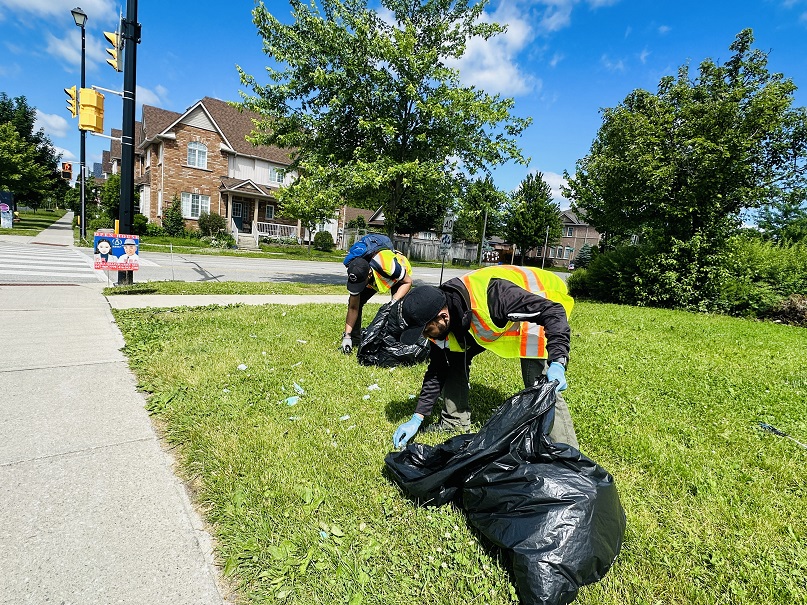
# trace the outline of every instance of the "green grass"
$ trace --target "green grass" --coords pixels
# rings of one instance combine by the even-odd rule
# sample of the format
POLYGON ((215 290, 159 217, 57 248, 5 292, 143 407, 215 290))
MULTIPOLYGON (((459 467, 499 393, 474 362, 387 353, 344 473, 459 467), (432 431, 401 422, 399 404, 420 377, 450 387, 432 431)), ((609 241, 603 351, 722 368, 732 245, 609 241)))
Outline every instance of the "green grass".
POLYGON ((266 282, 193 282, 169 281, 153 281, 128 285, 104 288, 104 296, 117 295, 160 294, 169 295, 278 295, 294 294, 317 295, 345 294, 347 301, 347 291, 344 285, 311 284, 295 282, 286 283, 266 282))
POLYGON ((35 236, 51 225, 65 214, 66 210, 40 210, 36 212, 24 211, 19 212, 20 222, 14 222, 12 228, 8 229, 0 228, 0 234, 7 235, 22 235, 35 236))
MULTIPOLYGON (((513 584, 496 550, 478 542, 461 513, 451 507, 417 508, 384 476, 383 463, 395 427, 411 415, 425 367, 386 369, 363 367, 336 351, 346 312, 342 305, 268 306, 113 311, 127 342, 125 350, 142 388, 151 394, 147 403, 172 448, 217 541, 216 557, 246 603, 335 604, 485 603, 515 605, 513 584), (306 391, 293 408, 283 402, 295 393, 294 382, 306 391)), ((585 605, 807 604, 807 525, 805 473, 807 451, 793 442, 758 430, 763 420, 807 442, 807 340, 804 329, 723 317, 579 302, 572 317, 572 352, 565 397, 572 411, 582 451, 613 473, 629 521, 624 547, 611 572, 599 583, 582 589, 576 602, 585 605)), ((486 353, 476 358, 471 375, 471 402, 476 422, 483 422, 496 406, 520 387, 519 363, 486 353)), ((367 306, 366 324, 378 305, 367 306)), ((437 444, 439 436, 418 437, 437 444)))

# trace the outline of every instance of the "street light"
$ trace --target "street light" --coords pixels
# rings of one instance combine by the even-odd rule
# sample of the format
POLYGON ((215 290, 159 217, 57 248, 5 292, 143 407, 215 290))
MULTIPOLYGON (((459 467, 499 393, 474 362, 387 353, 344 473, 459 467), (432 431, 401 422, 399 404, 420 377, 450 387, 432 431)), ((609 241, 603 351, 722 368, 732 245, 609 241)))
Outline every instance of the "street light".
MULTIPOLYGON (((86 239, 85 187, 85 177, 86 169, 85 165, 86 145, 86 131, 80 130, 80 172, 81 186, 80 231, 81 239, 86 239)), ((71 10, 76 25, 81 28, 81 68, 80 89, 86 88, 85 75, 85 46, 86 42, 85 31, 85 26, 87 19, 87 15, 79 6, 71 10)))

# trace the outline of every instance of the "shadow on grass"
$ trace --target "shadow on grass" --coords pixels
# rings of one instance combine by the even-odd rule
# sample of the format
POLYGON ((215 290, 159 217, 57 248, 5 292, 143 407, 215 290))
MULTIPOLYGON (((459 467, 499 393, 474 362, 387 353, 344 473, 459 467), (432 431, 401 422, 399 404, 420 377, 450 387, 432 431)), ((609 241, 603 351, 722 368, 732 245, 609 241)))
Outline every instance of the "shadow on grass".
MULTIPOLYGON (((479 383, 474 383, 472 369, 471 378, 471 387, 469 397, 469 404, 472 422, 478 425, 484 424, 499 406, 511 396, 523 388, 521 383, 514 385, 511 393, 507 394, 498 389, 494 389, 479 383)), ((416 399, 409 400, 394 400, 387 403, 385 409, 386 419, 393 423, 403 422, 409 419, 414 412, 416 405, 416 399)), ((442 400, 438 399, 433 411, 433 415, 438 415, 442 406, 442 400)))

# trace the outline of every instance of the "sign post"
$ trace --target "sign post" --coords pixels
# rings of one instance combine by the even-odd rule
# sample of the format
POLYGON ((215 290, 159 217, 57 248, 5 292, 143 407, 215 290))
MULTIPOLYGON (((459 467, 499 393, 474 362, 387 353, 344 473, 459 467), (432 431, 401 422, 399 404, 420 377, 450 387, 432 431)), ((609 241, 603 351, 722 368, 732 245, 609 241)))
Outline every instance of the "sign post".
POLYGON ((452 245, 452 237, 453 227, 455 220, 455 216, 451 210, 446 215, 443 224, 443 228, 441 237, 440 248, 442 258, 440 280, 440 284, 442 284, 443 278, 443 272, 446 256, 450 250, 452 245))

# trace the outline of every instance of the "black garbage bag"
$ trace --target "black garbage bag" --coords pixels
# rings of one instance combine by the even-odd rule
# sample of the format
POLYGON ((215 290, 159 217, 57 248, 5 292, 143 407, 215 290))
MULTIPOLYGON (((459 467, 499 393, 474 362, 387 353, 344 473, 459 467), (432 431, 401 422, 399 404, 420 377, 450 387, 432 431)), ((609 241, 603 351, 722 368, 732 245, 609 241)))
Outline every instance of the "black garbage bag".
POLYGON ((388 453, 385 463, 393 478, 409 496, 422 505, 436 506, 451 502, 464 510, 471 525, 502 550, 510 561, 518 595, 523 605, 561 605, 573 602, 580 587, 600 580, 609 570, 621 548, 626 520, 612 476, 594 462, 569 445, 552 441, 548 436, 547 419, 555 404, 555 385, 553 381, 525 389, 504 402, 478 433, 456 436, 435 447, 413 442, 404 451, 388 453))
POLYGON ((381 306, 374 319, 362 333, 362 337, 356 360, 362 365, 374 365, 382 367, 388 367, 412 365, 425 361, 429 355, 429 342, 423 335, 415 344, 405 345, 398 340, 405 327, 400 312, 401 306, 400 301, 394 301, 381 306))

